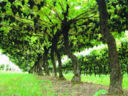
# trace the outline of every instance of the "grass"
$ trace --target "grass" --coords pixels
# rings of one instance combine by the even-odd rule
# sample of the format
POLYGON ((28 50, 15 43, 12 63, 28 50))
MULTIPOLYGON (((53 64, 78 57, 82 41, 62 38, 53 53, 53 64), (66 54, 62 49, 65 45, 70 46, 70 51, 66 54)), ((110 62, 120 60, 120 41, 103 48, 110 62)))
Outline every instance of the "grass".
MULTIPOLYGON (((38 76, 30 74, 20 73, 0 73, 0 96, 64 96, 64 95, 60 93, 58 93, 62 95, 57 95, 55 92, 51 83, 51 81, 45 80, 40 79, 38 76)), ((99 75, 101 76, 95 75, 97 76, 93 75, 82 75, 81 77, 83 82, 91 82, 96 84, 100 84, 104 85, 109 86, 109 75, 99 75)), ((128 85, 128 75, 126 74, 124 75, 123 84, 123 88, 128 89, 127 83, 128 85)), ((64 75, 67 80, 71 80, 73 76, 72 72, 64 75)), ((101 91, 97 92, 97 94, 98 94, 102 93, 102 89, 101 91)))
MULTIPOLYGON (((91 75, 81 75, 81 81, 86 82, 91 82, 95 84, 99 84, 109 86, 110 80, 109 79, 109 75, 102 75, 98 76, 100 75, 96 75, 92 74, 94 75, 89 76, 91 75)), ((126 74, 124 74, 123 78, 123 82, 122 86, 124 89, 128 89, 128 85, 127 87, 128 83, 128 75, 126 74)), ((71 80, 73 76, 73 74, 71 73, 67 74, 64 74, 64 75, 67 80, 71 80)))
POLYGON ((107 90, 101 90, 97 91, 94 95, 95 96, 100 96, 102 94, 106 94, 107 92, 107 90))
POLYGON ((31 74, 27 74, 13 73, 0 73, 0 96, 54 96, 54 91, 52 90, 50 90, 51 85, 52 87, 51 83, 48 82, 50 81, 42 80, 38 79, 37 76, 31 74))

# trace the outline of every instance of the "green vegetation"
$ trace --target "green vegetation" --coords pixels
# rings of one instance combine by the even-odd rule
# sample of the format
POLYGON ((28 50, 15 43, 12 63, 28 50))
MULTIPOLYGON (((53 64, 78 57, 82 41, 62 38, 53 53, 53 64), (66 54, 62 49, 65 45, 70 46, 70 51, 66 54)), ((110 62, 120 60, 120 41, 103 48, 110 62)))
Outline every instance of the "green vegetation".
POLYGON ((0 73, 0 96, 54 96, 53 93, 54 95, 54 90, 49 89, 52 87, 52 86, 50 81, 41 80, 37 77, 39 76, 29 74, 17 73, 0 73), (45 95, 46 94, 48 95, 45 95))
MULTIPOLYGON (((30 74, 24 73, 2 73, 1 71, 0 76, 1 77, 0 84, 0 96, 14 96, 12 95, 19 96, 55 96, 56 93, 52 85, 52 82, 48 80, 44 80, 38 76, 30 74)), ((107 86, 109 85, 109 76, 103 75, 82 75, 81 77, 83 82, 85 82, 104 85, 107 86)), ((125 73, 123 80, 123 88, 128 89, 128 85, 127 87, 128 81, 128 75, 126 74, 125 73)), ((73 75, 71 72, 70 74, 66 74, 64 75, 67 80, 71 80, 73 76, 73 75)), ((96 92, 94 96, 100 96, 97 94, 99 94, 103 93, 101 94, 108 92, 104 90, 98 90, 100 91, 96 92)), ((64 93, 58 93, 62 96, 65 96, 65 95, 62 94, 64 93)), ((66 96, 69 96, 68 93, 66 96)))
MULTIPOLYGON (((109 86, 110 80, 109 79, 109 75, 97 75, 91 74, 93 75, 81 75, 81 81, 84 82, 88 82, 96 84, 101 84, 102 85, 109 86)), ((128 89, 128 85, 127 87, 128 81, 128 75, 126 74, 124 74, 123 77, 123 82, 122 86, 124 89, 128 89)), ((73 74, 71 73, 66 74, 64 75, 67 80, 71 80, 73 76, 73 74)))
MULTIPOLYGON (((40 75, 50 75, 52 72, 56 78, 58 73, 60 79, 64 79, 63 71, 68 74, 70 70, 73 74, 73 76, 69 75, 68 79, 72 78, 72 82, 80 82, 82 75, 82 80, 89 81, 84 78, 82 74, 86 74, 89 80, 93 80, 96 82, 103 82, 96 76, 94 76, 91 74, 100 75, 102 79, 106 76, 106 81, 102 83, 108 85, 109 80, 107 75, 110 75, 110 82, 109 91, 108 91, 111 95, 121 93, 122 95, 122 75, 127 73, 128 73, 128 62, 127 58, 128 50, 128 43, 124 41, 120 43, 118 41, 121 37, 124 32, 128 29, 128 5, 127 7, 128 0, 0 0, 0 48, 3 54, 5 54, 9 57, 11 61, 17 65, 24 71, 40 75), (86 56, 78 57, 72 53, 83 51, 88 48, 93 48, 102 44, 108 46, 102 50, 94 50, 86 56), (63 55, 67 55, 71 61, 66 64, 61 63, 61 59, 63 55), (101 74, 105 74, 102 78, 101 74), (92 75, 92 77, 88 77, 88 75, 92 75), (117 42, 115 41, 117 37, 117 42)), ((33 85, 35 90, 40 90, 40 86, 37 81, 37 85, 33 85)), ((26 82, 28 78, 23 76, 23 82, 26 82)), ((12 85, 14 80, 9 80, 12 85)), ((4 66, 0 66, 1 70, 4 66)), ((124 76, 124 83, 125 82, 125 74, 124 76)), ((36 94, 40 95, 39 91, 36 94)), ((24 83, 26 86, 28 84, 24 83)), ((19 79, 18 82, 23 83, 19 81, 19 79)), ((16 90, 16 94, 18 94, 16 90)))
MULTIPOLYGON (((105 44, 102 48, 98 48, 97 50, 97 48, 90 51, 90 53, 86 55, 84 54, 77 56, 79 62, 81 66, 80 69, 82 74, 96 74, 94 75, 99 74, 109 74, 110 67, 108 59, 108 50, 106 45, 105 44)), ((126 36, 123 32, 121 37, 120 35, 120 39, 118 38, 116 38, 116 40, 118 44, 117 43, 118 56, 120 60, 121 70, 123 71, 121 71, 123 74, 128 73, 128 63, 127 59, 128 61, 127 57, 128 57, 126 53, 128 52, 128 45, 127 34, 126 36)), ((71 60, 68 60, 64 62, 64 65, 63 63, 64 69, 66 66, 66 69, 64 71, 68 73, 69 72, 72 70, 73 71, 72 65, 71 64, 71 60)))
POLYGON ((107 92, 107 90, 101 90, 97 91, 94 95, 95 96, 99 96, 103 94, 106 94, 107 92))

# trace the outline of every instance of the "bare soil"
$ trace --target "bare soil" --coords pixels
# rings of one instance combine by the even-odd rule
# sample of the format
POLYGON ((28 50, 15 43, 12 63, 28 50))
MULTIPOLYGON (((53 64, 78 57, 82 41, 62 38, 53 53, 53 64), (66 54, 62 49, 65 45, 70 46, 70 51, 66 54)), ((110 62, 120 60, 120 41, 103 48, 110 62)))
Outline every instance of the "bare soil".
MULTIPOLYGON (((61 94, 63 94, 63 96, 90 96, 94 96, 94 95, 98 90, 105 89, 107 90, 108 88, 108 86, 107 86, 96 84, 86 82, 82 82, 78 84, 74 84, 70 81, 65 80, 61 80, 57 78, 48 76, 43 76, 45 77, 41 77, 41 79, 48 80, 50 80, 52 83, 52 85, 57 95, 54 96, 62 96, 61 94)), ((127 94, 128 90, 125 90, 125 94, 126 92, 127 94)), ((128 96, 128 95, 124 95, 124 96, 128 96)))

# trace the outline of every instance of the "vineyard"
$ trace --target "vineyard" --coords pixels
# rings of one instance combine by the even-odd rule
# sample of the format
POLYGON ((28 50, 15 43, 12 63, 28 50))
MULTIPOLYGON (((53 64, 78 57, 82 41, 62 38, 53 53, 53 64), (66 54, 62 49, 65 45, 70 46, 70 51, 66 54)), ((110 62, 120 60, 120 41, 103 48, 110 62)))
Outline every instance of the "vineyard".
MULTIPOLYGON (((22 72, 28 73, 27 75, 23 75, 23 77, 18 77, 25 79, 24 76, 31 75, 35 81, 46 79, 52 83, 54 88, 55 81, 58 85, 61 82, 60 87, 63 83, 59 80, 65 80, 64 84, 68 84, 68 80, 70 81, 69 85, 72 84, 76 84, 76 85, 84 81, 86 87, 86 82, 91 82, 90 86, 87 84, 89 91, 80 91, 82 93, 65 94, 68 96, 93 96, 96 92, 100 92, 99 85, 92 84, 99 81, 95 78, 98 76, 110 77, 106 79, 108 83, 97 83, 102 84, 104 90, 101 90, 106 96, 127 96, 127 91, 124 86, 127 85, 125 81, 127 78, 126 74, 128 73, 128 38, 127 34, 128 26, 128 0, 0 0, 0 49, 2 53, 9 57, 9 60, 12 62, 22 70, 22 72), (87 95, 88 92, 94 89, 95 91, 91 93, 87 95), (83 52, 84 50, 89 51, 87 55, 83 52), (87 81, 82 80, 84 78, 88 78, 87 81), (66 61, 62 62, 66 57, 67 59, 66 61), (95 90, 96 85, 99 89, 95 90), (103 48, 95 48, 101 46, 103 48), (90 89, 92 85, 94 88, 90 89), (103 85, 108 85, 104 87, 103 85)), ((62 96, 53 92, 53 94, 47 95, 44 93, 40 93, 37 95, 25 93, 23 91, 22 95, 10 94, 8 96, 62 96)), ((9 72, 12 69, 8 66, 0 65, 0 70, 5 70, 6 68, 9 72)), ((43 87, 40 87, 41 82, 32 88, 39 87, 39 91, 43 89, 43 87)), ((83 89, 82 84, 78 86, 83 89)), ((0 96, 7 96, 6 93, 0 96)), ((11 79, 8 78, 9 82, 14 79, 11 79)), ((14 88, 10 92, 14 93, 14 88)), ((28 81, 27 78, 23 83, 28 81)), ((27 92, 28 88, 24 91, 27 92)), ((0 93, 2 92, 0 87, 0 93)), ((16 77, 16 82, 18 82, 17 79, 16 77)), ((98 80, 103 79, 102 77, 98 80)), ((15 74, 14 77, 15 80, 15 74)), ((45 87, 50 87, 46 86, 45 87)))

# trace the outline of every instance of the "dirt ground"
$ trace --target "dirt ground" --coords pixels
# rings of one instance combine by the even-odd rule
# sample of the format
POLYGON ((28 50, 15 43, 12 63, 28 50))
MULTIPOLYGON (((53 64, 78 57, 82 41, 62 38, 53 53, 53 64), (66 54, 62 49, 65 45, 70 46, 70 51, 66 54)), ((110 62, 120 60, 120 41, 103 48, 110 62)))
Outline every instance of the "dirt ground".
MULTIPOLYGON (((95 92, 96 92, 101 89, 106 89, 107 91, 108 87, 106 86, 102 86, 104 85, 95 84, 86 82, 78 83, 80 84, 75 84, 71 83, 71 81, 64 80, 60 80, 56 78, 50 77, 41 77, 41 79, 48 80, 50 80, 52 83, 52 85, 57 95, 54 96, 61 96, 61 93, 63 93, 63 96, 94 96, 95 92)), ((125 92, 128 92, 126 89, 125 92)), ((124 96, 128 96, 128 95, 124 95, 124 96)))

